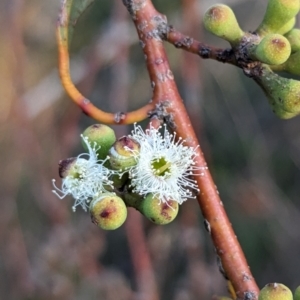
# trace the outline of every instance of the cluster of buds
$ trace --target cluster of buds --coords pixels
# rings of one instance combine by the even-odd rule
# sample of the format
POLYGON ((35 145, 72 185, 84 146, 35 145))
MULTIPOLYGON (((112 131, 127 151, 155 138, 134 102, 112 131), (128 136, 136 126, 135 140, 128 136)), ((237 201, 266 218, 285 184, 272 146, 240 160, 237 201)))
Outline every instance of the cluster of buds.
MULTIPOLYGON (((300 286, 297 287, 293 295, 290 289, 286 286, 280 283, 270 283, 266 285, 265 285, 261 290, 258 297, 258 300, 300 300, 300 286)), ((217 300, 232 300, 234 299, 224 296, 216 296, 212 299, 217 300)), ((252 299, 252 297, 251 296, 246 299, 252 299)))
POLYGON ((300 113, 300 81, 279 76, 276 72, 287 72, 296 75, 300 75, 300 29, 294 28, 296 21, 296 17, 300 8, 300 0, 269 0, 266 12, 261 23, 254 32, 245 32, 241 29, 231 8, 225 5, 217 4, 208 9, 204 17, 204 24, 207 30, 219 37, 224 39, 230 43, 238 65, 244 70, 245 74, 254 79, 264 91, 275 114, 284 119, 292 118, 300 113))
POLYGON ((59 174, 62 179, 62 185, 59 189, 53 180, 54 188, 53 192, 61 199, 70 194, 74 199, 73 211, 80 205, 85 211, 89 209, 93 223, 106 230, 116 229, 123 224, 127 216, 127 207, 133 207, 154 223, 164 225, 174 220, 178 213, 179 205, 190 198, 194 198, 199 191, 195 181, 192 177, 202 175, 201 168, 195 166, 196 149, 186 146, 181 138, 176 139, 176 134, 169 133, 166 127, 157 129, 152 127, 144 132, 140 126, 135 125, 134 129, 130 135, 121 137, 117 140, 114 132, 110 127, 100 124, 96 124, 87 128, 81 136, 84 148, 87 152, 76 157, 63 160, 59 162, 59 174))

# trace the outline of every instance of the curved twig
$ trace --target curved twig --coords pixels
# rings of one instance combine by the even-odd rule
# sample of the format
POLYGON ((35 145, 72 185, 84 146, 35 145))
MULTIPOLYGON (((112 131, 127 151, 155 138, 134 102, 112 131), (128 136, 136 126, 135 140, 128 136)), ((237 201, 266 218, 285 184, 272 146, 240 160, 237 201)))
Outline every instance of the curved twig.
POLYGON ((69 60, 68 33, 70 7, 68 7, 68 4, 65 0, 62 5, 61 12, 60 16, 57 23, 56 38, 57 36, 58 50, 59 72, 60 73, 61 81, 66 91, 70 97, 82 110, 85 114, 100 122, 108 124, 129 124, 141 121, 147 118, 150 111, 154 109, 154 103, 149 103, 141 108, 131 112, 126 113, 122 112, 116 113, 115 114, 102 111, 91 103, 91 101, 81 94, 75 86, 71 78, 70 73, 69 60))

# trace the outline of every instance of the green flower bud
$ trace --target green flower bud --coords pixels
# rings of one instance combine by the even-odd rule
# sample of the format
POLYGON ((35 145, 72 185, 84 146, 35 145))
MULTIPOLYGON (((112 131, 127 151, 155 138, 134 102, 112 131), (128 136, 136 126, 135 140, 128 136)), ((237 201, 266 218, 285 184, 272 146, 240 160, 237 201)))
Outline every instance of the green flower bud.
POLYGON ((289 288, 282 284, 276 283, 269 283, 271 284, 267 284, 260 292, 258 300, 293 300, 293 296, 292 293, 289 288))
POLYGON ((294 300, 300 300, 300 286, 298 286, 295 291, 294 294, 294 300))
POLYGON ((271 34, 266 36, 261 40, 259 44, 255 46, 251 49, 250 56, 257 60, 270 65, 278 65, 284 63, 289 57, 291 53, 291 47, 289 41, 283 36, 279 34, 271 34))
POLYGON ((124 136, 117 140, 114 144, 110 149, 108 154, 110 158, 110 163, 112 168, 118 170, 125 170, 137 164, 136 158, 140 150, 140 145, 137 141, 132 138, 128 136, 124 136))
POLYGON ((263 20, 257 31, 258 34, 263 36, 270 33, 277 33, 282 32, 282 28, 288 23, 292 21, 290 20, 295 17, 299 11, 300 5, 299 0, 269 0, 266 12, 263 20))
MULTIPOLYGON (((83 137, 86 137, 91 146, 96 148, 96 152, 98 156, 98 159, 105 159, 109 150, 116 140, 115 131, 114 133, 113 129, 108 126, 101 124, 94 124, 85 129, 83 133, 83 137)), ((86 143, 83 140, 83 146, 87 151, 88 149, 86 143)))
POLYGON ((285 35, 285 36, 288 40, 290 43, 291 47, 291 51, 294 52, 299 51, 300 49, 300 29, 296 29, 294 28, 285 35))
POLYGON ((293 29, 296 23, 296 17, 294 17, 289 21, 282 27, 278 30, 277 31, 278 34, 280 34, 284 35, 293 29))
POLYGON ((119 197, 114 194, 110 193, 104 193, 90 202, 90 211, 92 222, 101 228, 105 230, 113 230, 119 228, 125 221, 127 217, 127 209, 125 204, 123 200, 119 197))
POLYGON ((76 177, 77 172, 76 171, 75 166, 74 168, 77 158, 75 157, 71 157, 73 158, 69 158, 62 160, 59 161, 59 175, 61 178, 65 178, 69 175, 73 176, 71 177, 76 177))
POLYGON ((288 60, 282 65, 281 70, 283 70, 292 74, 296 75, 300 75, 300 50, 290 56, 288 60))
POLYGON ((294 117, 300 113, 293 113, 287 112, 279 107, 275 107, 277 108, 273 108, 273 111, 279 118, 284 119, 290 119, 294 117))
POLYGON ((253 77, 256 82, 260 85, 265 92, 268 98, 270 104, 275 114, 281 118, 286 119, 296 116, 300 113, 300 81, 285 78, 281 77, 276 74, 267 66, 263 65, 259 76, 253 77))
POLYGON ((173 221, 177 215, 179 210, 179 206, 178 202, 171 200, 167 202, 163 203, 159 198, 155 197, 151 194, 148 194, 144 200, 142 200, 141 207, 141 211, 145 216, 146 217, 154 223, 160 225, 164 225, 169 223, 173 221))
POLYGON ((224 39, 228 41, 232 46, 237 45, 245 33, 241 30, 234 14, 230 7, 220 4, 216 4, 207 10, 204 16, 204 25, 206 29, 215 35, 224 39))

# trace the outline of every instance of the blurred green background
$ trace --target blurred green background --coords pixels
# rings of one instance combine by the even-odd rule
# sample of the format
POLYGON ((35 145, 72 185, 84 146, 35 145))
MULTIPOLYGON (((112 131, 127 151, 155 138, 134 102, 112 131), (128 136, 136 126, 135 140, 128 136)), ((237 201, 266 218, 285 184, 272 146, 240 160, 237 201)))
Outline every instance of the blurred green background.
MULTIPOLYGON (((91 223, 89 214, 79 209, 74 214, 71 209, 72 201, 70 197, 61 201, 52 194, 51 178, 58 179, 57 164, 60 159, 78 155, 82 150, 79 134, 94 121, 85 116, 70 100, 61 87, 57 71, 57 52, 55 38, 55 25, 61 1, 33 0, 1 0, 0 5, 0 93, 0 162, 1 166, 0 253, 0 299, 112 299, 173 299, 177 300, 210 299, 213 294, 226 294, 226 284, 218 270, 213 245, 203 226, 203 218, 195 199, 182 204, 179 215, 173 223, 162 227, 151 224, 132 209, 125 224, 114 232, 104 232, 91 223), (140 245, 146 245, 152 262, 152 268, 137 260, 140 245), (154 274, 149 280, 145 274, 154 274), (144 238, 140 244, 138 237, 144 238)), ((272 112, 262 91, 251 79, 245 77, 240 69, 213 61, 204 60, 166 44, 171 65, 180 91, 189 111, 210 169, 234 228, 244 250, 254 276, 261 288, 268 282, 281 282, 293 289, 300 284, 300 116, 290 120, 279 120, 272 112)), ((72 76, 79 89, 99 107, 110 112, 124 111, 137 108, 151 99, 151 89, 142 53, 137 40, 135 30, 121 1, 96 1, 79 20, 75 30, 71 51, 72 76)), ((167 1, 155 0, 155 5, 177 29, 211 45, 228 47, 227 43, 205 32, 201 23, 204 11, 216 1, 186 0, 167 1)), ((242 28, 246 31, 256 30, 268 1, 250 0, 224 0, 235 12, 242 28)), ((118 137, 129 131, 129 127, 115 127, 118 137)))

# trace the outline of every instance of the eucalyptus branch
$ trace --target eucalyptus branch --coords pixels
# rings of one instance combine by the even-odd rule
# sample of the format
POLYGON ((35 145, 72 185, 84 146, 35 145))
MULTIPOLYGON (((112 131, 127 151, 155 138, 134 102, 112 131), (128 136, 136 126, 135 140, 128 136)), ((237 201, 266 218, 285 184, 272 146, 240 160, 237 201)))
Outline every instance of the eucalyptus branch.
MULTIPOLYGON (((170 68, 165 50, 162 43, 162 38, 169 32, 165 16, 157 12, 150 0, 141 1, 133 0, 124 2, 135 24, 145 57, 150 78, 153 88, 153 103, 155 103, 157 116, 162 118, 185 140, 187 145, 191 147, 198 147, 198 142, 185 108, 177 88, 172 72, 170 68)), ((231 281, 239 299, 257 299, 259 290, 253 278, 240 245, 229 221, 215 184, 208 169, 204 168, 204 176, 196 176, 196 180, 200 189, 200 193, 198 197, 198 201, 210 233, 218 256, 219 256, 226 275, 231 281)), ((197 148, 197 154, 196 163, 198 167, 206 167, 207 165, 200 146, 197 148)))
MULTIPOLYGON (((273 110, 281 118, 290 118, 300 114, 300 81, 281 77, 273 72, 280 70, 300 75, 299 61, 300 49, 300 30, 292 32, 300 5, 299 0, 270 0, 266 13, 262 22, 254 32, 245 32, 240 28, 233 12, 227 5, 218 4, 213 6, 204 14, 204 24, 207 30, 229 42, 231 47, 227 49, 216 48, 198 41, 176 30, 168 24, 166 17, 155 9, 151 0, 123 0, 136 28, 153 91, 150 103, 133 112, 112 114, 103 111, 97 108, 77 90, 71 79, 69 67, 69 48, 70 21, 72 0, 64 0, 57 26, 57 37, 59 53, 59 69, 62 82, 71 99, 89 116, 101 122, 109 124, 128 124, 150 118, 146 131, 136 124, 131 135, 122 137, 117 140, 113 130, 105 125, 95 125, 86 129, 82 135, 83 144, 87 151, 85 160, 81 155, 60 162, 59 174, 63 179, 62 188, 58 188, 53 180, 54 192, 60 199, 70 194, 75 198, 74 210, 80 205, 85 211, 89 208, 93 222, 102 228, 110 230, 115 229, 122 225, 127 216, 127 207, 134 207, 150 220, 157 224, 167 224, 176 217, 179 205, 196 192, 199 205, 203 215, 205 228, 211 237, 216 252, 219 269, 228 282, 229 292, 234 300, 258 300, 259 289, 252 275, 243 252, 229 220, 210 172, 183 102, 177 88, 164 46, 162 41, 167 41, 175 46, 204 58, 234 65, 242 69, 246 76, 253 79, 264 91, 273 110), (165 122, 174 133, 169 133, 165 126, 163 135, 158 129, 165 122)), ((285 286, 274 284, 265 287, 260 294, 271 294, 287 291, 285 286)), ((150 267, 150 262, 148 256, 144 265, 134 265, 139 273, 150 267)), ((80 9, 80 13, 94 0, 88 0, 80 9)), ((156 286, 153 285, 153 299, 157 298, 156 286)), ((138 257, 144 257, 141 253, 137 252, 138 257)))

